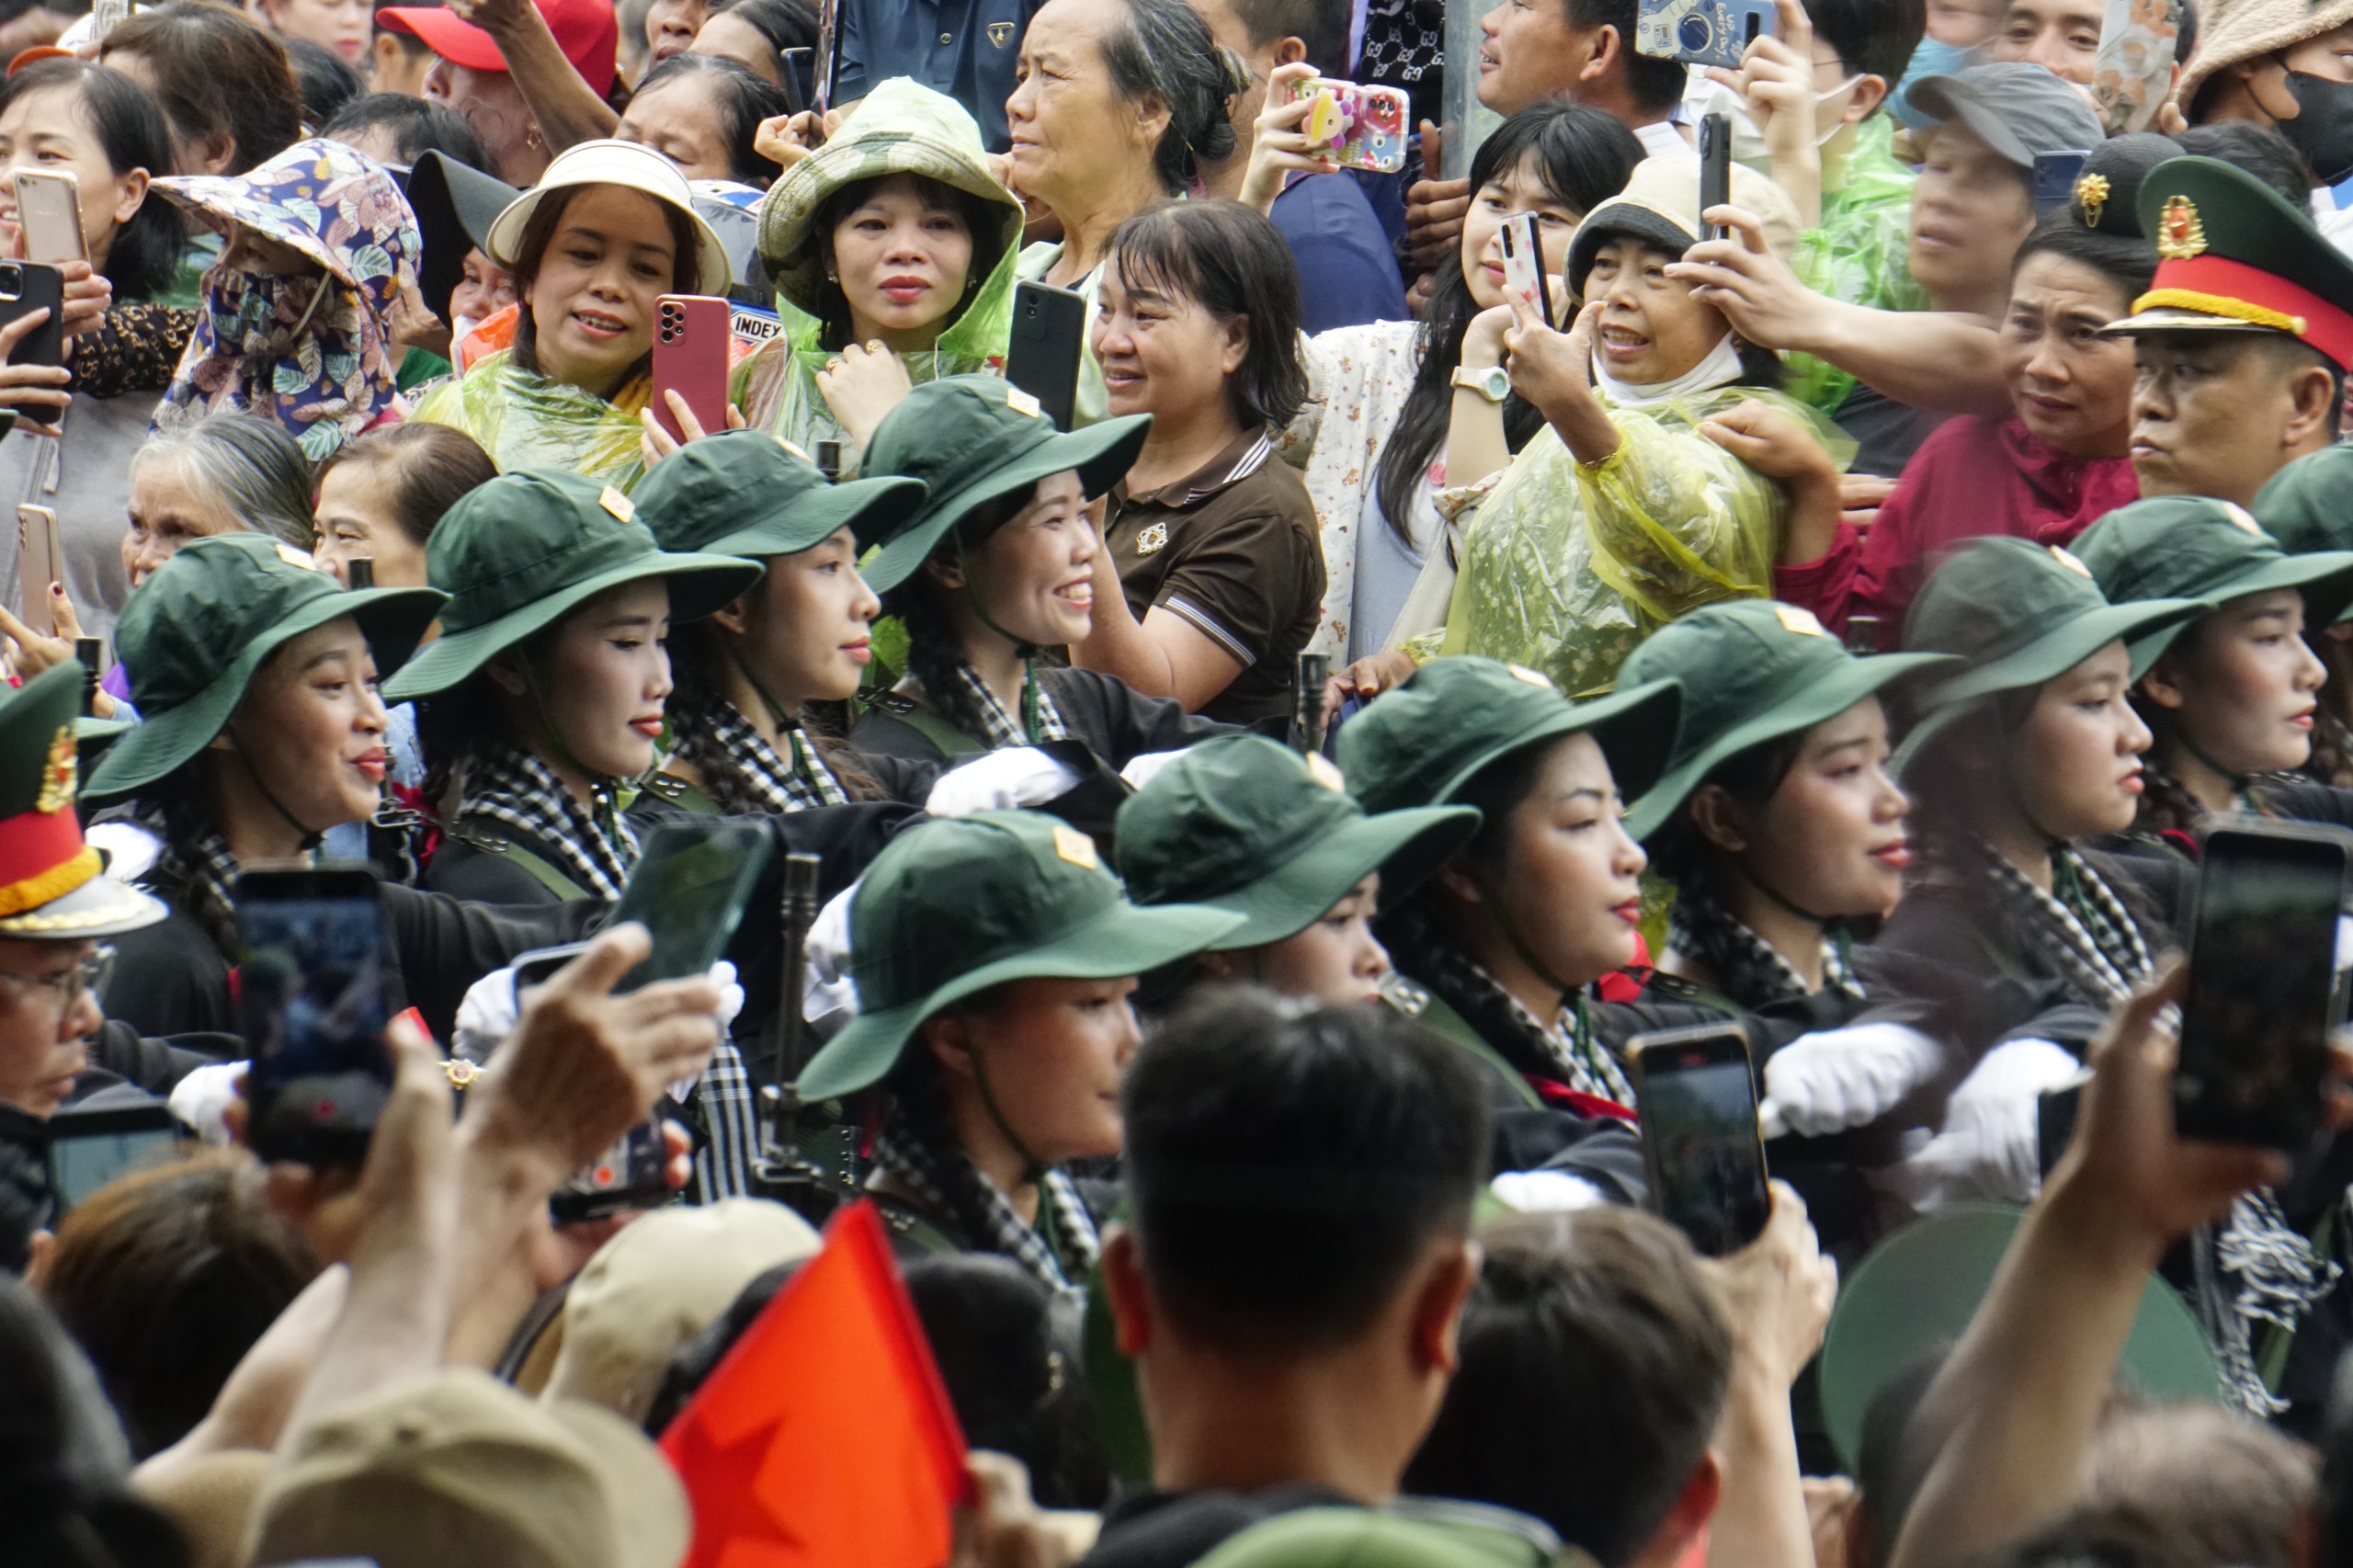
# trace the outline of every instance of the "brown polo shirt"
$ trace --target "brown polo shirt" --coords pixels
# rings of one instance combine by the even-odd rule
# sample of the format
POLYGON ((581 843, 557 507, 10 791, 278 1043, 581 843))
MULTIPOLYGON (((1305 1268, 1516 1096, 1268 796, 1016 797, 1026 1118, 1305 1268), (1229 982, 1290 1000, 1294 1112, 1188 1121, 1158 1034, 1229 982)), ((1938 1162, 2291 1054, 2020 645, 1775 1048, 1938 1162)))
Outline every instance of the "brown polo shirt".
POLYGON ((1244 726, 1290 717, 1297 656, 1315 630, 1326 579, 1313 504, 1299 474, 1276 456, 1265 429, 1248 431, 1192 475, 1142 495, 1114 488, 1105 534, 1131 610, 1141 620, 1154 606, 1165 608, 1231 653, 1244 667, 1230 686, 1199 711, 1206 718, 1244 726))

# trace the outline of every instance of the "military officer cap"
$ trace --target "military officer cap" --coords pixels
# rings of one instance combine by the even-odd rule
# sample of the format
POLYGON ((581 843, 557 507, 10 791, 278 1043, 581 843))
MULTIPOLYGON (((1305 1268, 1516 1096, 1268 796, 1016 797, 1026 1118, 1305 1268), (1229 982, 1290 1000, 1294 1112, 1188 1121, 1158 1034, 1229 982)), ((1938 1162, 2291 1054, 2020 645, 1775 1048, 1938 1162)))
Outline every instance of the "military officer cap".
POLYGON ((2103 330, 2119 335, 2157 332, 2269 332, 2293 337, 2315 350, 2341 372, 2353 367, 2353 262, 2320 233, 2309 218, 2254 176, 2232 165, 2203 156, 2184 156, 2161 163, 2141 181, 2137 201, 2142 228, 2161 257, 2151 289, 2135 301, 2131 314, 2103 330))
POLYGON ((85 842, 75 809, 77 768, 75 729, 84 676, 79 664, 54 666, 0 700, 0 938, 74 941, 119 935, 161 921, 168 911, 160 902, 106 875, 99 852, 85 842))

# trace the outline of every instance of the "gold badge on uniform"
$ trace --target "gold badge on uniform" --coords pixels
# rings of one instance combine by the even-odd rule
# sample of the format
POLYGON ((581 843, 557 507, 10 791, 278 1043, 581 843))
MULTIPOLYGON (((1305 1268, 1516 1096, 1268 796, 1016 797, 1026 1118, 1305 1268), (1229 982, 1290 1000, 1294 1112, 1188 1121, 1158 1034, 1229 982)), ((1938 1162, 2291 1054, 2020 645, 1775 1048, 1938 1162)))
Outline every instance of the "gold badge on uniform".
POLYGON ((2162 208, 2157 229, 2156 248, 2161 257, 2167 259, 2188 259, 2204 253, 2209 245, 2196 205, 2187 196, 2176 195, 2167 199, 2162 208))
POLYGON ((2052 557, 2068 569, 2088 579, 2094 575, 2088 567, 2068 550, 2056 545, 2046 546, 2052 557))
POLYGON ((2105 176, 2086 173, 2079 177, 2075 187, 2074 194, 2082 212, 2084 225, 2088 228, 2097 229, 2106 202, 2111 195, 2111 185, 2105 176))
POLYGON ((1827 636, 1826 631, 1813 612, 1802 608, 1778 603, 1775 608, 1778 619, 1785 630, 1797 634, 1811 636, 1827 636))
POLYGON ((988 23, 985 31, 994 48, 1001 50, 1007 46, 1014 35, 1015 24, 1008 21, 988 23))
POLYGON ((1554 683, 1541 673, 1522 665, 1512 663, 1506 666, 1511 676, 1524 683, 1549 690, 1555 689, 1554 683))
POLYGON ((1053 840, 1057 857, 1066 862, 1092 870, 1100 869, 1100 861, 1093 840, 1086 835, 1067 825, 1057 824, 1053 829, 1053 840))
POLYGON ((1306 767, 1310 775, 1317 783, 1336 793, 1346 793, 1345 778, 1336 766, 1320 753, 1311 752, 1305 755, 1306 767))
POLYGON ((614 487, 607 486, 602 489, 598 497, 598 505, 612 517, 625 524, 634 520, 634 505, 626 495, 614 487))
POLYGON ((1136 542, 1136 551, 1140 556, 1156 553, 1168 544, 1168 530, 1166 523, 1163 521, 1149 525, 1139 533, 1136 542))
POLYGON ((73 726, 60 726, 50 745, 35 805, 36 812, 52 814, 72 805, 75 797, 77 779, 77 756, 73 726))

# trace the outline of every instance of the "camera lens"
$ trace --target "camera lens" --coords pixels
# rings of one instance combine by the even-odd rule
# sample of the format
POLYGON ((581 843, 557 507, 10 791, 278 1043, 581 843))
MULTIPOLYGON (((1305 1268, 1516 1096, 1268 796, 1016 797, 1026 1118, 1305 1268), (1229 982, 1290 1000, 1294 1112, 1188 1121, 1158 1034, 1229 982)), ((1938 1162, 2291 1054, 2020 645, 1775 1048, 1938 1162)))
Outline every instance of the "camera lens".
POLYGON ((1678 39, 1682 48, 1688 51, 1696 52, 1703 51, 1709 46, 1713 32, 1707 17, 1694 11, 1686 15, 1677 25, 1678 39))

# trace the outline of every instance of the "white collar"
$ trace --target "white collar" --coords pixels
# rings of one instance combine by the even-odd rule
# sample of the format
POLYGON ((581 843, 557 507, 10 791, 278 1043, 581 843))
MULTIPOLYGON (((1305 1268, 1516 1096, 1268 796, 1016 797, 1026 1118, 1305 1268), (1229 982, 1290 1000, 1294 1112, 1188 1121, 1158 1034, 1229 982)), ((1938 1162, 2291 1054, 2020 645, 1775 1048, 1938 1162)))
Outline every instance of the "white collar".
POLYGON ((1685 374, 1662 383, 1629 383, 1614 378, 1603 366, 1597 352, 1592 369, 1596 386, 1619 406, 1641 407, 1706 392, 1740 381, 1745 373, 1733 334, 1727 330, 1706 357, 1685 374))

